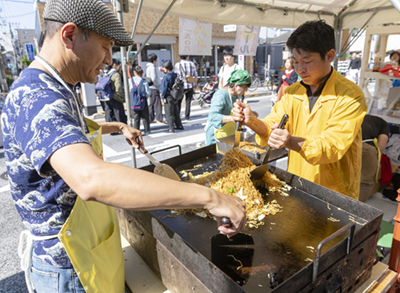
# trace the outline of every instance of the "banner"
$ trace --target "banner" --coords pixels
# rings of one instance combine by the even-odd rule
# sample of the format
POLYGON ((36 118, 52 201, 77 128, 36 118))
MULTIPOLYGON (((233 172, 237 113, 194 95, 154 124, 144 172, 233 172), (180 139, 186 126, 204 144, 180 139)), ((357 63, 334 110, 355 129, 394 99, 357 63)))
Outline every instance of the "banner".
POLYGON ((247 26, 239 25, 237 29, 235 44, 234 51, 234 55, 236 55, 255 56, 258 44, 259 37, 260 27, 256 26, 247 26))
POLYGON ((212 24, 213 23, 206 23, 188 19, 180 18, 179 21, 179 55, 212 55, 211 50, 212 24))

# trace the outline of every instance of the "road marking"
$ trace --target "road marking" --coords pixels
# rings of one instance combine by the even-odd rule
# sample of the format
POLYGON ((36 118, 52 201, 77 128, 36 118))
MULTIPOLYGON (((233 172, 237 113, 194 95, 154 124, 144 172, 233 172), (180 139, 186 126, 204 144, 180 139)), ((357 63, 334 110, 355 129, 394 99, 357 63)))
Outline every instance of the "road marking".
POLYGON ((10 191, 10 185, 8 184, 0 188, 0 193, 3 192, 10 191))
POLYGON ((106 161, 107 159, 107 158, 116 156, 118 153, 113 149, 105 144, 103 144, 103 156, 106 161))

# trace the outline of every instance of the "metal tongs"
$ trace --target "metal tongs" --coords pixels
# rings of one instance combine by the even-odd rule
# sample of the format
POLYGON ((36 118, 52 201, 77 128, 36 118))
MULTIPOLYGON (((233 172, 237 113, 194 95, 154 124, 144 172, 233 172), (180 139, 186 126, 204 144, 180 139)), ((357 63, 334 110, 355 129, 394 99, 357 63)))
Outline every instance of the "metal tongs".
MULTIPOLYGON (((243 122, 240 121, 236 122, 236 126, 235 139, 233 148, 234 147, 239 147, 240 142, 241 138, 242 124, 242 123, 243 122)), ((244 95, 243 95, 240 100, 242 103, 244 100, 244 95)))
MULTIPOLYGON (((250 172, 251 178, 252 179, 261 179, 264 175, 269 169, 269 165, 267 163, 270 156, 272 152, 273 148, 269 146, 268 145, 267 152, 267 153, 264 159, 263 164, 257 167, 250 172)), ((286 114, 284 114, 282 118, 278 127, 278 129, 284 129, 285 126, 287 122, 287 120, 289 116, 286 114)))

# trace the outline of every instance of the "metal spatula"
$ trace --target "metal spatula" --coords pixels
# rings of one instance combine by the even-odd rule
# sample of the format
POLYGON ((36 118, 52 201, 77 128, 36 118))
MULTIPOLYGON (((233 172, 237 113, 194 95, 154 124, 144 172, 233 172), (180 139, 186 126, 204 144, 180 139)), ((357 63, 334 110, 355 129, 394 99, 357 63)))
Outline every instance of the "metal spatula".
MULTIPOLYGON (((250 172, 251 178, 251 179, 255 180, 256 179, 261 179, 264 175, 269 169, 269 165, 267 163, 273 149, 272 147, 268 147, 267 149, 267 153, 264 159, 263 164, 257 167, 250 172)), ((282 118, 278 127, 279 129, 283 129, 285 127, 287 120, 289 116, 286 114, 284 114, 282 118)))
MULTIPOLYGON (((162 163, 161 163, 154 158, 144 147, 145 146, 139 146, 139 151, 147 157, 155 167, 153 172, 158 175, 174 180, 178 181, 182 181, 181 180, 179 176, 172 167, 166 164, 162 163)), ((222 217, 222 222, 224 226, 231 226, 231 222, 229 218, 227 217, 222 217)))
POLYGON ((166 164, 162 163, 161 163, 154 158, 144 147, 145 146, 139 146, 139 151, 147 157, 151 162, 151 163, 155 165, 154 172, 156 174, 173 180, 180 181, 181 181, 180 177, 179 176, 172 167, 166 164))

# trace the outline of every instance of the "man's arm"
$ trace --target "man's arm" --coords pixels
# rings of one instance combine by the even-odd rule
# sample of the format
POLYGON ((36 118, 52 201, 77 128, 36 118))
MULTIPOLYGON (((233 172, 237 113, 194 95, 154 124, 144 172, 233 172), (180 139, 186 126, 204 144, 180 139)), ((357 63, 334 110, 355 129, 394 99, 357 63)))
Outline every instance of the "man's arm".
POLYGON ((97 121, 96 123, 100 126, 102 127, 102 134, 106 134, 111 133, 118 132, 122 133, 125 137, 127 142, 131 145, 136 148, 143 144, 142 136, 141 131, 134 128, 124 123, 118 122, 107 122, 97 121))
POLYGON ((178 208, 203 208, 207 209, 216 216, 219 224, 219 229, 223 234, 233 235, 244 228, 245 221, 245 205, 241 200, 230 195, 223 194, 214 190, 200 185, 174 181, 148 172, 118 164, 106 162, 99 158, 90 145, 79 143, 65 146, 55 151, 48 160, 51 166, 83 200, 97 201, 112 206, 132 210, 144 210, 178 208), (231 218, 232 227, 222 227, 221 220, 222 215, 231 218))
POLYGON ((378 146, 382 154, 385 151, 387 143, 389 139, 389 137, 385 134, 380 134, 378 137, 378 146))

